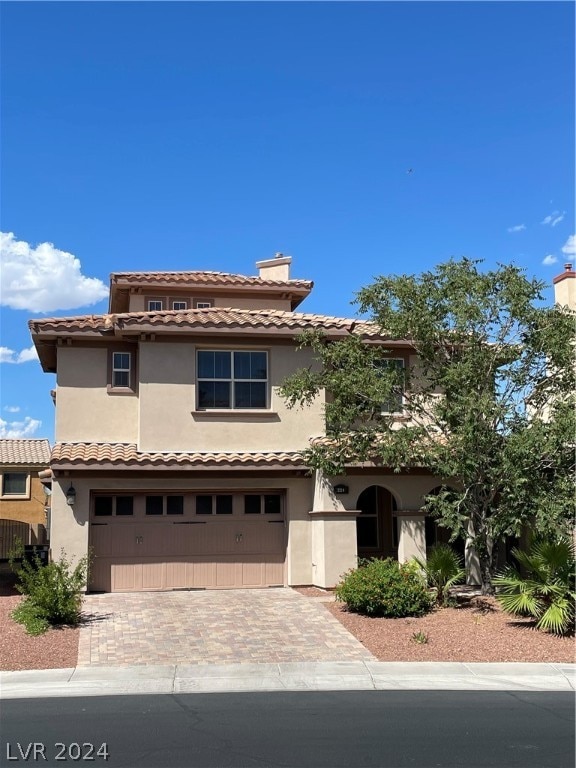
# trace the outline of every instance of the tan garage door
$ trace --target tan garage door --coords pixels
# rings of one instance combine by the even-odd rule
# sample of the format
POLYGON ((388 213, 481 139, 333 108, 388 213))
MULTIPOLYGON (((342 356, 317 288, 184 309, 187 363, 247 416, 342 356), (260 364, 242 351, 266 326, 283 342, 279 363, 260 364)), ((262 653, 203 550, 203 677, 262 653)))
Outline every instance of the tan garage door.
POLYGON ((247 493, 150 494, 144 495, 116 494, 97 494, 92 500, 90 543, 93 558, 89 587, 93 591, 108 591, 112 592, 196 588, 232 588, 284 585, 285 530, 284 496, 281 492, 251 491, 247 493))

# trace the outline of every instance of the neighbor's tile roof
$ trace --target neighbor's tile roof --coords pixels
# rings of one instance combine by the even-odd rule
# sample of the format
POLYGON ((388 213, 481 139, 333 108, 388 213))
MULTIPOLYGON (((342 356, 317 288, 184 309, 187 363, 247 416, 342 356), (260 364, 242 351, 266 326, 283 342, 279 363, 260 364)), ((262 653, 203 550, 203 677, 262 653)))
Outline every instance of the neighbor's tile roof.
POLYGON ((240 328, 245 330, 290 331, 297 333, 310 329, 315 329, 334 332, 344 335, 351 333, 370 336, 382 336, 377 324, 366 321, 307 313, 297 313, 279 310, 245 309, 221 308, 212 308, 150 312, 137 312, 102 315, 86 315, 73 317, 49 318, 29 321, 29 326, 33 332, 65 332, 86 331, 101 332, 134 328, 140 331, 149 328, 160 330, 166 328, 183 329, 240 328))
POLYGON ((176 467, 180 468, 193 467, 197 468, 208 467, 218 468, 271 467, 303 468, 304 464, 301 455, 296 452, 139 452, 135 444, 114 443, 58 443, 52 448, 51 465, 53 469, 68 467, 87 468, 134 467, 176 467))
POLYGON ((46 439, 0 439, 0 464, 12 464, 25 465, 32 464, 40 464, 46 466, 50 459, 50 442, 46 439))
POLYGON ((111 283, 142 284, 156 285, 161 284, 201 287, 205 286, 209 287, 218 286, 222 287, 231 286, 258 286, 275 288, 288 287, 311 290, 313 286, 313 281, 300 279, 278 280, 264 279, 259 277, 211 271, 166 271, 162 272, 115 272, 110 275, 111 283))

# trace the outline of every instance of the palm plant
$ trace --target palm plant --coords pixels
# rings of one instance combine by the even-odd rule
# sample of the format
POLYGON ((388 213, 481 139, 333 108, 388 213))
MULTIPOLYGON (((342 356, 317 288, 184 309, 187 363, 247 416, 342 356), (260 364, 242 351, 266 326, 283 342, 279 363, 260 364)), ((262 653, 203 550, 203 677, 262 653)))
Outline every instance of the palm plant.
POLYGON ((531 617, 536 620, 536 628, 559 635, 567 634, 574 630, 576 590, 575 585, 575 542, 563 537, 553 541, 536 541, 528 551, 512 550, 512 554, 525 575, 515 568, 508 566, 493 580, 497 589, 496 598, 504 611, 514 615, 531 617))
POLYGON ((436 600, 439 605, 447 605, 449 589, 456 584, 460 583, 466 578, 461 556, 449 545, 442 542, 433 546, 430 550, 425 561, 415 558, 416 562, 424 572, 429 585, 436 589, 436 600))

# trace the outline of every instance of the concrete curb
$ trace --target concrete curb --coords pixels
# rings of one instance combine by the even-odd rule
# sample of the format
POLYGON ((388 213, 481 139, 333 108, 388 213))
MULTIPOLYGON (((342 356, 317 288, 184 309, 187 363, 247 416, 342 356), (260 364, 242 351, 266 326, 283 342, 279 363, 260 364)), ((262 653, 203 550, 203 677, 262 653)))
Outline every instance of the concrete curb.
POLYGON ((24 698, 153 694, 279 691, 377 690, 576 691, 576 664, 409 662, 354 661, 350 662, 310 662, 214 665, 185 665, 88 666, 64 669, 0 672, 0 692, 3 699, 24 698))

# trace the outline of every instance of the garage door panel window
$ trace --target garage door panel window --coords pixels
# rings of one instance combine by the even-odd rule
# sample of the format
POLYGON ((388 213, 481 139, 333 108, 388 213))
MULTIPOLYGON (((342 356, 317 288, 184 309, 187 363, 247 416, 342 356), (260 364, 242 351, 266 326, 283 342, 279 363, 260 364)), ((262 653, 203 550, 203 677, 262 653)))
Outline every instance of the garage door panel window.
POLYGON ((280 515, 282 511, 281 500, 280 494, 248 494, 244 496, 244 514, 267 514, 280 515))
POLYGON ((103 495, 94 497, 94 516, 98 517, 115 516, 133 516, 133 496, 121 496, 103 495))
POLYGON ((233 511, 232 495, 200 495, 196 496, 196 515, 209 515, 213 514, 222 515, 231 515, 233 511))
POLYGON ((197 384, 198 400, 197 407, 201 410, 214 408, 229 409, 263 409, 267 407, 267 390, 268 368, 267 351, 243 351, 199 350, 197 354, 197 384))

